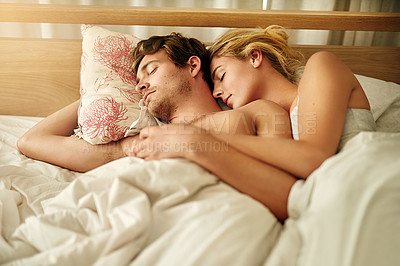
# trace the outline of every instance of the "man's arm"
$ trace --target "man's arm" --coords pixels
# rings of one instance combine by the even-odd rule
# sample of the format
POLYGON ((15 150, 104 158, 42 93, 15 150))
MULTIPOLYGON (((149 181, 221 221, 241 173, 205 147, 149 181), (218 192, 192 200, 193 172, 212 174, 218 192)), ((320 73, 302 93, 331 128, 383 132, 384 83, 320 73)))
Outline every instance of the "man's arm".
POLYGON ((114 142, 102 145, 93 145, 82 139, 72 136, 73 132, 77 125, 77 118, 79 102, 78 100, 42 120, 24 134, 18 141, 17 145, 20 152, 29 157, 34 159, 39 160, 53 164, 79 172, 85 172, 116 159, 121 158, 125 156, 120 142, 114 142))

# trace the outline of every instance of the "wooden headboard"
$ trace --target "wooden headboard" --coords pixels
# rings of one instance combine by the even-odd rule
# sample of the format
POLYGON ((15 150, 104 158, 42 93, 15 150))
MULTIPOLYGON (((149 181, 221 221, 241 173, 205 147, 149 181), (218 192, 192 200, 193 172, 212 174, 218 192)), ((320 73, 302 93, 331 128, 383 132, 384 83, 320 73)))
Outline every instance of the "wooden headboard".
MULTIPOLYGON (((290 29, 303 29, 367 31, 379 31, 396 32, 400 31, 400 13, 390 13, 341 12, 333 11, 276 11, 229 9, 205 9, 132 7, 22 4, 0 4, 0 22, 45 23, 80 24, 169 26, 200 27, 253 28, 277 24, 290 29)), ((81 40, 0 38, 0 115, 46 116, 79 98, 79 81, 81 46, 81 40)), ((333 52, 349 66, 354 73, 400 83, 400 47, 366 47, 344 46, 295 45, 308 57, 316 51, 325 50, 333 52)))

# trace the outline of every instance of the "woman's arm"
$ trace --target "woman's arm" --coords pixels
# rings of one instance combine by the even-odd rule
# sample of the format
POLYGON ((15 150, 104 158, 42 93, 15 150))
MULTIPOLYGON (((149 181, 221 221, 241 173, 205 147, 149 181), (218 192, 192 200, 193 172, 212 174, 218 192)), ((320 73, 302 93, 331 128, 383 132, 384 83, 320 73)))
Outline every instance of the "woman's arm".
POLYGON ((72 136, 73 132, 77 125, 77 116, 79 101, 76 101, 42 120, 24 134, 18 141, 17 145, 20 152, 34 159, 43 161, 76 171, 83 172, 90 170, 111 161, 125 156, 122 149, 121 143, 115 142, 103 145, 91 145, 82 139, 72 136))
POLYGON ((319 158, 324 158, 324 154, 319 152, 317 147, 313 148, 309 143, 286 138, 271 138, 265 137, 261 139, 257 136, 237 135, 225 135, 219 134, 214 136, 221 141, 243 153, 267 164, 273 165, 278 168, 283 169, 294 176, 302 178, 306 178, 324 161, 319 158))
POLYGON ((194 152, 187 153, 186 158, 197 163, 213 173, 221 179, 241 192, 248 195, 266 206, 280 221, 284 221, 288 216, 287 208, 288 202, 288 196, 293 185, 297 180, 295 177, 280 169, 248 156, 223 142, 208 135, 208 140, 201 138, 202 143, 208 143, 208 149, 197 150, 194 152))
POLYGON ((202 166, 236 189, 250 196, 268 207, 272 213, 282 221, 286 219, 288 214, 287 209, 288 196, 291 188, 297 179, 284 171, 255 159, 245 154, 238 151, 224 142, 219 140, 212 135, 201 129, 191 125, 175 124, 171 124, 160 127, 152 127, 143 129, 140 134, 140 141, 135 142, 131 150, 131 156, 135 156, 149 160, 157 160, 165 158, 186 158, 202 166))

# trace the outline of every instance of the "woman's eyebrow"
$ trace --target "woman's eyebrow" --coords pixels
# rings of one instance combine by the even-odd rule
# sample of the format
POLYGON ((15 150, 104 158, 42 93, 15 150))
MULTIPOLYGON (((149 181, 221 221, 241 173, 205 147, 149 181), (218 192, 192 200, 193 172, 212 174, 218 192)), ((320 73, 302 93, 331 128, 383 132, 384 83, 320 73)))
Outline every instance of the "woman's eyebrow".
POLYGON ((214 78, 216 71, 222 66, 220 65, 216 67, 213 71, 211 75, 211 79, 214 80, 214 78))

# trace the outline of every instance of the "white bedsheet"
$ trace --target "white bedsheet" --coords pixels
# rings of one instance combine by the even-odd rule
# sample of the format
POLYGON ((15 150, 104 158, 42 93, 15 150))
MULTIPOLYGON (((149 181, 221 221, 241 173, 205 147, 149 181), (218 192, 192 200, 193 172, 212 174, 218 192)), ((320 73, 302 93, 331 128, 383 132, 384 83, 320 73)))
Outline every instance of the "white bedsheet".
POLYGON ((249 265, 345 265, 383 265, 382 262, 392 263, 400 258, 397 252, 400 242, 400 133, 361 133, 347 143, 342 152, 328 160, 304 182, 299 181, 292 190, 289 201, 290 217, 283 227, 264 206, 231 188, 197 165, 182 159, 173 159, 148 162, 135 158, 126 158, 115 161, 84 174, 77 173, 51 165, 29 159, 17 152, 15 145, 17 138, 39 119, 0 116, 0 216, 1 220, 0 255, 0 264, 11 265, 249 265))

